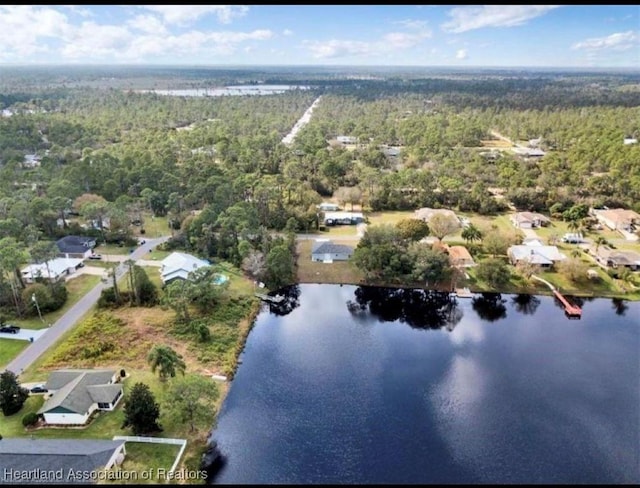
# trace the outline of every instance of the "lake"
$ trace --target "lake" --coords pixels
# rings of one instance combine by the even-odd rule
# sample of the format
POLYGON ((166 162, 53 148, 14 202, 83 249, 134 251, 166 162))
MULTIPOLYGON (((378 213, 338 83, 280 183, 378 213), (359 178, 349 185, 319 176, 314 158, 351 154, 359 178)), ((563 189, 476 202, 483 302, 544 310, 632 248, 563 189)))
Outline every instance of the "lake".
POLYGON ((640 483, 640 303, 605 299, 581 300, 583 319, 569 321, 553 297, 515 295, 481 294, 452 303, 447 294, 387 288, 308 284, 285 288, 285 302, 266 305, 249 337, 239 367, 212 434, 225 458, 225 464, 208 482, 212 483, 573 483, 640 483))
POLYGON ((303 90, 311 89, 309 86, 285 85, 264 85, 240 85, 228 86, 223 88, 201 89, 186 89, 164 90, 160 89, 144 90, 138 90, 139 93, 154 93, 159 95, 199 97, 208 96, 212 97, 223 96, 260 95, 268 95, 285 93, 287 91, 296 89, 303 90))

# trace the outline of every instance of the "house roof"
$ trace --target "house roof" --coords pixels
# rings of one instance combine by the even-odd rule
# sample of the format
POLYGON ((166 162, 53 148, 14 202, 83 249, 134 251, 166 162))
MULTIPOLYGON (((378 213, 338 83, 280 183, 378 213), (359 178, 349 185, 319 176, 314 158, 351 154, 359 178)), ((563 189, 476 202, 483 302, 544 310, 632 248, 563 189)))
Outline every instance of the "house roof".
POLYGON ((599 247, 597 253, 597 255, 602 259, 612 262, 617 265, 621 265, 625 266, 632 265, 640 266, 640 254, 629 250, 616 250, 604 247, 599 247))
POLYGON ((519 223, 526 222, 533 222, 534 220, 538 220, 547 222, 551 222, 549 218, 539 213, 525 211, 523 212, 519 212, 513 215, 511 219, 519 223))
POLYGON ((449 255, 452 259, 457 260, 473 261, 473 259, 466 247, 462 246, 450 246, 448 250, 449 255))
POLYGON ((9 467, 15 472, 31 472, 35 475, 29 480, 15 480, 11 478, 11 471, 2 469, 0 473, 0 483, 37 483, 50 484, 54 481, 44 474, 62 469, 64 479, 55 481, 66 484, 80 481, 78 477, 65 478, 71 470, 78 473, 91 472, 104 468, 117 450, 121 449, 124 441, 77 439, 52 439, 4 438, 0 443, 0 466, 9 467))
POLYGON ((62 238, 55 242, 61 253, 71 253, 78 254, 76 253, 84 254, 89 249, 95 246, 95 239, 90 237, 69 235, 62 238))
POLYGON ((640 214, 632 210, 617 208, 618 209, 600 210, 594 210, 595 216, 600 216, 613 222, 617 224, 628 224, 636 220, 640 220, 640 214))
POLYGON ((45 386, 48 390, 55 390, 53 396, 49 398, 37 413, 46 413, 56 408, 61 407, 69 411, 83 415, 87 413, 91 405, 95 403, 111 403, 122 390, 122 384, 109 384, 116 371, 104 370, 63 370, 52 373, 45 386))
POLYGON ((434 215, 439 214, 446 215, 452 217, 457 221, 458 219, 454 211, 447 209, 436 209, 424 207, 419 209, 414 212, 415 218, 427 221, 428 222, 434 215))
POLYGON ((331 241, 316 241, 313 245, 312 250, 312 254, 353 254, 353 248, 349 246, 332 243, 331 241))
POLYGON ((534 264, 549 265, 556 261, 564 260, 566 256, 560 252, 556 246, 532 245, 517 245, 509 247, 509 252, 516 261, 524 260, 534 264))
POLYGON ((56 277, 64 273, 68 269, 77 267, 84 260, 76 258, 56 258, 45 263, 33 264, 25 267, 21 270, 23 275, 33 278, 40 277, 45 278, 56 277))
POLYGON ((203 267, 207 267, 211 265, 208 262, 186 253, 177 252, 173 252, 162 261, 161 274, 163 281, 166 281, 178 277, 186 279, 189 273, 203 267))

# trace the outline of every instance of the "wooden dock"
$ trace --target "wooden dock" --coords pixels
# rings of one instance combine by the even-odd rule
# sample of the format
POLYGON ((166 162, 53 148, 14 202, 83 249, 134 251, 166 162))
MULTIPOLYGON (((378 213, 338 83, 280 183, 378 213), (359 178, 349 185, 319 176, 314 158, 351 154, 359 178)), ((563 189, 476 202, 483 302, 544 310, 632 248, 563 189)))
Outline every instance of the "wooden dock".
POLYGON ((574 318, 580 318, 582 311, 580 307, 572 304, 566 300, 566 299, 552 284, 545 280, 537 276, 533 275, 531 277, 547 285, 551 290, 555 296, 563 305, 565 312, 569 317, 574 318))
POLYGON ((471 292, 469 288, 465 287, 466 288, 457 288, 455 289, 455 293, 456 297, 461 298, 471 298, 473 297, 473 293, 471 292))
POLYGON ((255 296, 257 297, 264 301, 275 303, 278 303, 282 302, 285 298, 284 296, 280 295, 271 296, 266 294, 258 293, 256 291, 255 296))

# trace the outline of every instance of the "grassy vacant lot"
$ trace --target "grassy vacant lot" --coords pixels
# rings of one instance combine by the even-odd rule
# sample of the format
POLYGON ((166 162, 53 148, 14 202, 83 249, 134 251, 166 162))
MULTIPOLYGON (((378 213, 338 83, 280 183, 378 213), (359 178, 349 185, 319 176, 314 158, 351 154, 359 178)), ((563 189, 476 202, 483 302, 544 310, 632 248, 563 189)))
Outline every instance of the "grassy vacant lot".
POLYGON ((367 218, 370 226, 371 225, 389 224, 393 225, 397 224, 401 220, 414 218, 414 211, 386 211, 384 212, 374 212, 367 214, 367 218))
MULTIPOLYGON (((313 241, 309 240, 304 240, 297 243, 298 260, 297 261, 297 274, 299 283, 333 283, 358 284, 364 279, 364 275, 350 262, 341 261, 328 264, 315 262, 311 262, 311 252, 313 241)), ((342 242, 336 240, 335 243, 340 244, 344 244, 353 246, 353 243, 348 241, 342 242)))
POLYGON ((160 261, 170 255, 173 251, 163 251, 155 249, 153 249, 145 255, 144 255, 142 259, 147 260, 156 260, 160 261))
POLYGON ((170 470, 180 449, 179 445, 133 442, 126 442, 126 457, 119 470, 132 473, 133 472, 139 473, 137 477, 132 476, 130 480, 119 480, 115 479, 108 482, 112 484, 163 484, 166 479, 158 477, 158 470, 162 469, 166 472, 170 470), (151 478, 142 478, 141 472, 151 470, 151 478))
POLYGON ((168 220, 166 216, 162 217, 154 217, 149 213, 143 213, 145 234, 140 233, 141 228, 138 226, 132 226, 134 235, 144 238, 156 238, 165 235, 169 235, 171 231, 168 226, 168 220))
POLYGON ((30 344, 28 341, 9 339, 4 339, 0 338, 0 369, 4 369, 4 367, 16 357, 30 344))
POLYGON ((9 318, 7 321, 28 329, 40 329, 48 327, 49 323, 53 324, 61 317, 83 297, 87 293, 97 285, 100 281, 100 277, 93 275, 81 275, 65 283, 69 294, 67 300, 63 307, 56 311, 43 315, 44 324, 37 315, 26 319, 9 318))

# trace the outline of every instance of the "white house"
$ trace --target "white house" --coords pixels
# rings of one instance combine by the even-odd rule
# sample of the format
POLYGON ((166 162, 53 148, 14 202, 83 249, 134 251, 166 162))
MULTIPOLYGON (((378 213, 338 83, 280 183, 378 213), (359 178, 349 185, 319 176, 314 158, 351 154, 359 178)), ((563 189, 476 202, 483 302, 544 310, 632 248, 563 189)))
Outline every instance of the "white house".
POLYGON ((640 225, 640 214, 634 211, 620 208, 614 209, 593 209, 591 212, 599 222, 613 230, 632 232, 634 225, 640 225))
POLYGON ((316 207, 321 211, 338 211, 339 209, 339 205, 334 203, 326 202, 322 202, 321 204, 316 207))
POLYGON ((312 261, 315 262, 331 263, 334 261, 346 261, 351 257, 354 251, 352 247, 333 243, 329 240, 316 240, 312 248, 312 261))
POLYGON ((23 279, 26 283, 33 283, 38 278, 50 281, 58 281, 71 274, 81 266, 83 260, 78 258, 68 258, 56 258, 45 263, 32 264, 22 269, 21 271, 23 279))
POLYGON ((526 262, 540 266, 544 268, 549 268, 555 263, 566 259, 566 256, 560 252, 556 246, 552 246, 542 245, 538 242, 531 241, 521 245, 515 245, 508 248, 508 255, 513 265, 516 265, 520 262, 526 262))
POLYGON ((51 373, 45 387, 52 394, 37 413, 42 415, 47 424, 62 425, 82 425, 86 424, 92 413, 98 410, 110 411, 114 409, 121 398, 123 393, 123 385, 116 382, 118 378, 117 372, 112 370, 67 369, 55 371, 51 373))
POLYGON ((334 225, 356 225, 360 223, 364 222, 364 215, 360 212, 354 212, 334 211, 336 212, 327 211, 324 215, 324 224, 329 226, 334 225))
POLYGON ((192 272, 203 267, 209 267, 210 263, 188 254, 179 252, 174 252, 161 261, 161 278, 164 284, 165 284, 175 279, 180 279, 187 280, 190 272, 192 272))
POLYGON ((509 218, 515 227, 525 229, 530 229, 548 225, 550 223, 550 219, 543 215, 538 213, 530 212, 519 212, 514 214, 509 218))
POLYGON ((357 140, 357 138, 353 136, 337 136, 336 139, 339 142, 343 144, 356 144, 357 140))
POLYGON ((41 164, 41 157, 35 154, 27 154, 24 158, 22 165, 26 168, 32 168, 39 167, 41 164))

